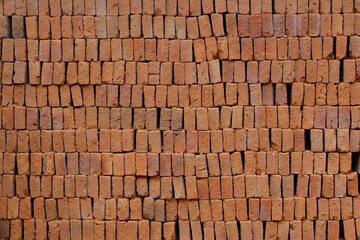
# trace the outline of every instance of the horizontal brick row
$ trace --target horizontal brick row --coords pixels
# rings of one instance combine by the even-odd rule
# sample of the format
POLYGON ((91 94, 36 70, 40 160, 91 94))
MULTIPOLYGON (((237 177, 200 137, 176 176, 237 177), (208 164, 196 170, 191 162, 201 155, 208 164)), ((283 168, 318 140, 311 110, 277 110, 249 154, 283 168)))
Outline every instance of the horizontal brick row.
MULTIPOLYGON (((233 176, 241 174, 249 175, 278 174, 282 175, 297 174, 328 174, 332 175, 340 173, 347 174, 359 166, 352 165, 352 160, 359 156, 355 153, 339 153, 335 152, 329 153, 314 153, 309 151, 301 152, 292 152, 262 151, 258 152, 248 151, 243 152, 227 153, 213 153, 198 155, 186 153, 127 153, 123 154, 107 153, 87 153, 89 152, 59 153, 50 152, 44 153, 22 153, 14 154, 8 153, 0 154, 1 169, 1 174, 8 174, 10 178, 14 179, 14 174, 39 176, 44 175, 48 176, 57 175, 61 176, 68 175, 77 175, 136 176, 147 176, 151 177, 158 176, 187 176, 185 177, 195 176, 199 178, 222 176, 233 176)), ((292 175, 289 176, 294 179, 292 175)))
POLYGON ((301 106, 333 109, 349 107, 349 105, 356 107, 360 102, 360 97, 358 93, 360 90, 360 83, 356 82, 355 83, 323 84, 300 83, 288 84, 279 83, 275 84, 269 83, 264 84, 262 83, 253 84, 241 83, 221 83, 201 85, 170 86, 164 85, 153 86, 131 85, 98 85, 94 86, 88 85, 74 85, 70 86, 66 85, 37 86, 29 85, 3 85, 1 88, 1 106, 26 106, 30 108, 39 107, 67 107, 71 106, 78 107, 113 107, 152 108, 200 108, 227 107, 238 106, 238 108, 244 106, 248 109, 252 109, 255 107, 246 107, 249 105, 262 109, 269 108, 274 105, 295 108, 301 106))
MULTIPOLYGON (((325 84, 330 83, 336 84, 341 83, 353 83, 359 81, 360 73, 360 61, 356 60, 348 59, 346 60, 333 60, 281 61, 222 61, 221 66, 218 60, 200 63, 165 63, 153 62, 149 63, 139 62, 126 62, 122 61, 112 62, 83 62, 55 63, 25 62, 16 61, 15 63, 5 62, 0 66, 0 72, 2 79, 2 84, 7 85, 16 85, 29 83, 31 85, 90 85, 110 84, 123 85, 139 85, 138 87, 145 85, 156 85, 158 86, 169 85, 177 86, 182 85, 201 85, 221 83, 247 83, 251 84, 262 83, 284 83, 288 84, 297 83, 321 83, 325 84)), ((327 87, 324 84, 319 86, 327 87)))
POLYGON ((299 197, 291 198, 252 198, 248 199, 242 198, 231 199, 195 200, 173 200, 154 199, 150 197, 146 197, 143 201, 139 198, 126 199, 124 198, 113 199, 89 198, 60 198, 56 199, 46 198, 12 198, 0 197, 0 204, 2 208, 0 219, 29 219, 53 221, 58 219, 63 220, 73 219, 92 220, 142 220, 142 219, 160 222, 167 222, 180 220, 187 220, 204 222, 215 221, 246 221, 246 220, 267 222, 272 221, 313 220, 348 220, 354 218, 359 219, 359 197, 354 198, 350 197, 329 199, 325 198, 306 198, 299 197))
POLYGON ((114 16, 119 15, 140 14, 147 15, 190 16, 198 16, 203 14, 220 13, 229 13, 250 14, 254 15, 263 13, 267 14, 271 13, 275 14, 294 13, 351 13, 360 11, 360 5, 358 1, 348 0, 343 1, 331 0, 311 1, 289 0, 291 1, 277 0, 273 1, 269 0, 262 1, 256 0, 219 0, 215 1, 207 0, 197 0, 193 1, 183 0, 173 0, 163 1, 151 0, 147 1, 133 0, 107 1, 98 0, 96 1, 75 1, 53 2, 46 0, 37 1, 33 0, 24 2, 18 2, 13 0, 4 2, 1 7, 1 15, 11 16, 12 15, 24 16, 28 15, 51 16, 74 15, 95 15, 99 16, 106 15, 114 16))
POLYGON ((61 39, 96 38, 100 39, 109 38, 137 38, 142 37, 146 38, 187 39, 194 39, 225 36, 232 37, 238 36, 243 38, 248 37, 256 38, 261 37, 281 37, 285 35, 293 37, 298 36, 302 37, 309 36, 313 37, 344 36, 358 35, 360 31, 359 25, 360 21, 360 13, 329 14, 307 13, 305 14, 269 14, 253 15, 219 14, 204 15, 197 17, 186 17, 141 15, 105 16, 67 16, 59 17, 39 16, 23 17, 25 16, 0 17, 0 38, 9 37, 16 39, 22 38, 33 39, 61 39))
POLYGON ((201 131, 186 130, 178 131, 117 130, 55 130, 51 131, 45 130, 41 131, 0 131, 0 152, 6 152, 11 153, 20 152, 73 152, 77 151, 81 152, 85 151, 92 152, 124 152, 135 151, 141 153, 149 152, 156 153, 167 152, 208 153, 213 153, 243 151, 249 150, 250 151, 279 151, 286 152, 310 150, 314 152, 337 152, 359 151, 360 131, 356 130, 350 132, 348 129, 338 129, 337 131, 333 129, 312 129, 307 136, 304 130, 280 129, 259 129, 237 130, 232 129, 201 131))
POLYGON ((48 237, 51 239, 66 238, 82 239, 111 239, 115 237, 120 240, 131 239, 153 239, 157 240, 164 239, 169 240, 178 237, 182 239, 219 239, 245 239, 249 238, 258 239, 269 239, 273 238, 284 239, 292 238, 297 239, 322 239, 329 235, 329 239, 338 239, 343 236, 347 239, 355 239, 360 236, 359 232, 360 224, 359 220, 350 219, 342 221, 328 220, 330 221, 320 220, 313 221, 309 220, 297 220, 273 222, 251 221, 216 221, 202 222, 198 220, 184 220, 164 222, 144 220, 116 221, 85 220, 81 221, 76 219, 47 221, 40 219, 35 219, 21 220, 17 220, 0 220, 0 225, 4 231, 2 236, 10 236, 20 238, 24 235, 25 239, 32 239, 36 238, 40 239, 48 237))
POLYGON ((104 129, 147 129, 152 131, 159 130, 171 130, 175 131, 188 130, 197 130, 202 131, 211 130, 226 129, 231 128, 237 130, 243 128, 247 129, 256 128, 266 128, 273 129, 277 128, 286 129, 299 129, 298 132, 303 132, 308 129, 344 129, 349 128, 357 130, 360 126, 359 118, 360 110, 358 106, 351 107, 347 106, 317 106, 313 107, 287 106, 222 106, 224 107, 194 108, 133 108, 116 108, 94 107, 81 107, 77 108, 67 107, 63 108, 59 107, 42 107, 38 108, 18 107, 5 107, 0 110, 0 121, 1 119, 0 129, 9 130, 28 130, 33 131, 37 130, 104 129))
POLYGON ((280 0, 272 1, 268 0, 264 1, 242 0, 238 1, 230 0, 219 0, 215 2, 209 0, 183 1, 185 0, 157 1, 151 0, 142 2, 138 0, 104 1, 80 1, 50 2, 46 0, 39 2, 33 0, 25 2, 8 1, 1 5, 1 15, 11 16, 12 15, 23 16, 30 15, 49 16, 76 15, 95 15, 99 16, 106 15, 110 16, 136 14, 150 15, 185 16, 198 16, 203 14, 222 13, 257 14, 267 14, 272 13, 277 14, 292 13, 319 13, 323 14, 330 13, 351 13, 360 11, 360 4, 356 1, 348 0, 339 2, 335 0, 309 1, 300 1, 294 0, 288 1, 280 0))
POLYGON ((3 62, 24 61, 59 62, 60 67, 64 62, 81 61, 135 61, 166 62, 168 65, 171 62, 193 63, 192 64, 208 61, 221 60, 237 60, 250 61, 254 60, 258 61, 267 60, 321 60, 334 59, 343 60, 356 59, 360 57, 360 37, 356 36, 338 36, 336 37, 279 37, 261 38, 215 37, 196 40, 179 40, 134 38, 120 39, 78 39, 46 40, 16 39, 6 38, 0 39, 2 47, 1 57, 3 62))
MULTIPOLYGON (((262 198, 276 197, 280 198, 293 197, 330 198, 351 196, 355 197, 359 195, 357 173, 355 172, 345 175, 341 174, 335 175, 296 175, 296 183, 294 175, 240 175, 232 176, 210 177, 204 171, 196 174, 201 177, 191 176, 186 177, 180 176, 145 177, 143 176, 97 176, 93 174, 88 176, 83 175, 49 176, 45 175, 41 176, 11 175, 4 174, 1 178, 2 182, 2 196, 11 197, 17 196, 21 198, 30 196, 34 198, 38 197, 57 198, 69 197, 71 201, 74 197, 87 198, 87 197, 104 199, 113 198, 127 198, 123 201, 131 201, 134 197, 147 197, 171 200, 176 199, 216 199, 251 198, 255 197, 262 198)), ((142 199, 137 199, 141 204, 142 199)))

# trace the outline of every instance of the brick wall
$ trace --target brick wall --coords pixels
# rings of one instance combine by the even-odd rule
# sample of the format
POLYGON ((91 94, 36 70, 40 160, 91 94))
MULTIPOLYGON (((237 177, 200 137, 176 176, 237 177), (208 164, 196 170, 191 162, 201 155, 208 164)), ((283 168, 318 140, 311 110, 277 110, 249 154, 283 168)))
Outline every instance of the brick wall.
POLYGON ((0 119, 0 239, 172 239, 317 239, 360 239, 360 199, 359 195, 360 147, 360 0, 2 0, 0 4, 0 119))

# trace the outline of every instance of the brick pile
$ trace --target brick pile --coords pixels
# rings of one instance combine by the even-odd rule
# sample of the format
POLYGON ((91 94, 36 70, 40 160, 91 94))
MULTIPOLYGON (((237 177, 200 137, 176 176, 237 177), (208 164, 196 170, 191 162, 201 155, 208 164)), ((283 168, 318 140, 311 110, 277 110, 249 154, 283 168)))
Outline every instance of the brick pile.
POLYGON ((360 155, 360 0, 82 0, 2 0, 0 4, 0 77, 0 239, 210 239, 360 239, 360 204, 359 189, 360 155))

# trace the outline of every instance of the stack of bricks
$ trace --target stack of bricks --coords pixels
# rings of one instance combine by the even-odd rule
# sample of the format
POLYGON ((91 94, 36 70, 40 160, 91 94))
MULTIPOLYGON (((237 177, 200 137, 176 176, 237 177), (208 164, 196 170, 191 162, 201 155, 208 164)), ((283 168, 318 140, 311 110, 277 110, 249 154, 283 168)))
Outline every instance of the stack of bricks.
POLYGON ((0 4, 0 98, 0 239, 167 239, 230 239, 360 239, 360 198, 359 194, 360 146, 360 0, 2 0, 0 4))

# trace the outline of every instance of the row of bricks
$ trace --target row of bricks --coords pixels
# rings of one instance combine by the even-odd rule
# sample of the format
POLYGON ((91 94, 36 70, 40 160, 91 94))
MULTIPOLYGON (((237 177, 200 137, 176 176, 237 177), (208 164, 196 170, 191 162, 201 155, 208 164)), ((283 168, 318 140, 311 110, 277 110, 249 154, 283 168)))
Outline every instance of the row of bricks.
MULTIPOLYGON (((295 175, 271 175, 270 177, 266 175, 245 175, 198 178, 194 176, 186 177, 139 177, 131 176, 119 177, 86 175, 48 176, 2 175, 2 196, 11 197, 15 196, 22 197, 30 196, 35 198, 40 196, 56 198, 71 197, 98 197, 102 198, 123 197, 128 198, 149 196, 155 198, 168 199, 214 199, 245 198, 259 197, 263 198, 274 197, 322 197, 327 198, 353 196, 359 196, 358 183, 358 173, 354 172, 347 175, 298 175, 295 182, 295 175)), ((199 175, 205 175, 206 173, 198 174, 199 175)))
POLYGON ((110 221, 88 220, 58 220, 50 221, 30 219, 23 221, 18 219, 0 221, 0 228, 4 231, 0 236, 6 238, 11 235, 13 239, 51 239, 104 239, 135 240, 139 239, 144 240, 158 240, 162 239, 169 240, 175 239, 186 240, 190 239, 199 240, 230 239, 228 240, 246 239, 265 240, 274 239, 291 239, 298 240, 302 239, 337 240, 342 239, 341 236, 346 239, 353 240, 360 237, 360 221, 352 219, 341 221, 331 221, 318 220, 314 221, 306 220, 283 221, 275 222, 249 221, 231 221, 227 222, 223 221, 217 221, 201 222, 197 220, 190 221, 184 220, 165 222, 143 220, 137 221, 110 221))
POLYGON ((270 1, 272 0, 218 0, 214 1, 208 0, 195 0, 191 1, 187 0, 151 0, 147 1, 135 0, 118 0, 120 1, 110 0, 106 1, 102 0, 93 1, 85 0, 86 1, 78 0, 74 1, 68 0, 60 3, 60 1, 53 2, 46 0, 34 1, 36 0, 29 0, 25 2, 20 2, 13 0, 2 2, 0 14, 9 16, 14 15, 26 16, 27 15, 53 16, 72 15, 94 15, 101 16, 106 15, 110 16, 136 14, 150 15, 187 16, 198 16, 203 14, 222 13, 229 13, 250 14, 254 15, 264 13, 264 14, 273 13, 346 13, 360 12, 360 3, 356 0, 346 0, 342 1, 330 0, 306 0, 302 1, 292 0, 288 1, 280 0, 270 1))
POLYGON ((24 232, 24 239, 43 239, 47 237, 50 239, 63 239, 107 239, 134 240, 141 239, 164 240, 179 239, 183 240, 194 239, 198 240, 203 239, 207 240, 222 239, 236 240, 237 239, 284 239, 307 239, 311 240, 318 239, 323 239, 336 240, 341 239, 340 235, 350 240, 354 240, 360 236, 360 221, 351 219, 340 222, 338 221, 325 221, 321 220, 313 221, 308 220, 302 221, 297 220, 293 221, 267 222, 266 225, 261 221, 254 221, 226 222, 222 221, 206 222, 181 220, 177 222, 168 222, 164 223, 146 220, 134 221, 122 221, 74 220, 48 221, 31 219, 22 221, 18 220, 6 221, 0 223, 5 232, 1 236, 8 237, 10 233, 15 239, 21 239, 24 232))
POLYGON ((137 14, 149 15, 188 16, 199 16, 203 14, 222 13, 227 13, 252 14, 252 15, 273 13, 281 14, 288 13, 292 14, 297 13, 351 13, 360 11, 360 2, 351 0, 340 1, 332 0, 306 0, 302 1, 292 0, 291 1, 277 0, 273 1, 269 0, 218 0, 214 1, 206 0, 196 0, 192 1, 186 0, 151 0, 147 1, 135 0, 121 0, 117 1, 113 0, 107 1, 102 0, 92 1, 87 0, 85 1, 78 0, 74 1, 68 0, 60 3, 59 1, 49 3, 49 0, 39 0, 41 1, 29 0, 24 2, 20 2, 13 0, 2 2, 0 14, 8 16, 15 15, 23 16, 30 15, 50 16, 75 15, 93 15, 102 16, 106 15, 111 16, 137 14))
POLYGON ((202 155, 187 154, 177 153, 173 154, 169 153, 154 154, 132 153, 121 154, 103 153, 54 153, 50 152, 42 154, 40 153, 20 153, 16 154, 6 153, 0 155, 0 173, 5 174, 32 175, 37 176, 44 175, 48 176, 55 175, 61 176, 68 175, 86 175, 143 176, 147 176, 151 177, 158 176, 195 176, 199 178, 221 176, 233 176, 241 174, 250 175, 259 175, 266 174, 271 175, 278 174, 282 175, 297 174, 328 174, 332 175, 340 173, 345 174, 350 173, 352 169, 353 164, 356 169, 357 159, 357 155, 353 153, 314 153, 309 151, 303 152, 280 153, 275 151, 268 151, 252 152, 221 153, 219 154, 213 153, 202 155))
POLYGON ((31 130, 44 129, 42 130, 51 129, 57 130, 66 129, 133 129, 166 130, 213 130, 229 128, 239 129, 240 128, 275 128, 308 129, 317 128, 322 129, 326 128, 330 129, 343 128, 359 128, 359 107, 339 106, 341 107, 323 106, 308 107, 290 106, 236 106, 232 107, 226 106, 219 108, 165 108, 161 109, 151 108, 136 108, 132 110, 131 108, 117 108, 89 107, 73 108, 69 107, 63 108, 45 107, 37 108, 15 107, 5 107, 1 109, 2 121, 1 128, 8 130, 16 129, 17 130, 26 129, 31 130))
POLYGON ((11 62, 4 62, 0 67, 1 83, 5 85, 16 84, 23 84, 28 83, 32 85, 61 85, 65 84, 72 85, 76 84, 85 85, 113 84, 120 85, 195 85, 214 84, 222 82, 227 83, 247 83, 251 84, 262 83, 296 83, 300 82, 311 83, 341 83, 339 82, 351 83, 359 80, 360 76, 360 60, 345 59, 347 60, 309 60, 305 61, 301 60, 272 61, 268 60, 262 61, 220 61, 216 60, 202 63, 189 63, 129 62, 120 61, 114 62, 75 62, 63 63, 65 62, 47 63, 38 61, 32 62, 19 61, 11 62))
POLYGON ((111 152, 116 153, 134 151, 141 153, 151 152, 152 153, 180 153, 184 152, 191 153, 215 153, 239 151, 269 151, 269 150, 286 152, 310 150, 314 152, 332 152, 336 151, 340 152, 359 151, 359 147, 360 131, 356 130, 351 132, 347 129, 328 129, 324 130, 320 129, 312 129, 307 136, 303 129, 298 130, 284 129, 255 129, 243 130, 225 129, 223 130, 195 131, 190 130, 176 131, 118 130, 81 130, 27 131, 0 131, 0 152, 16 153, 37 152, 76 152, 111 152))
POLYGON ((2 47, 2 61, 13 62, 14 60, 23 61, 27 60, 31 61, 56 62, 62 61, 66 62, 77 61, 118 61, 122 60, 129 61, 140 61, 181 62, 186 63, 194 61, 199 62, 212 61, 218 59, 241 60, 245 61, 258 60, 294 60, 303 59, 307 60, 332 59, 359 58, 360 54, 359 46, 360 44, 360 37, 356 36, 349 37, 343 36, 335 37, 319 37, 313 38, 309 37, 255 38, 224 37, 212 38, 208 38, 197 40, 178 40, 133 38, 125 39, 83 39, 41 40, 12 39, 8 38, 0 39, 2 47))
POLYGON ((91 107, 95 106, 100 107, 106 107, 159 108, 197 108, 204 107, 208 108, 229 106, 230 107, 236 105, 240 107, 250 105, 255 107, 277 105, 277 107, 291 105, 294 109, 298 106, 326 108, 327 105, 333 108, 337 105, 344 106, 360 104, 360 82, 346 83, 332 84, 318 83, 314 84, 302 83, 286 84, 282 83, 274 84, 267 84, 259 83, 255 84, 241 83, 221 83, 201 85, 170 86, 164 85, 153 86, 133 85, 98 85, 94 86, 90 85, 63 85, 59 86, 55 85, 48 86, 20 85, 1 85, 1 106, 7 106, 14 105, 32 107, 67 107, 71 106, 78 107, 91 107))
POLYGON ((73 198, 51 199, 37 198, 33 199, 29 198, 10 198, 0 197, 0 204, 1 208, 0 215, 0 219, 27 219, 46 220, 50 221, 59 219, 66 220, 70 219, 97 220, 139 220, 143 219, 164 222, 180 220, 186 220, 206 222, 211 221, 242 221, 246 220, 259 221, 306 220, 346 220, 354 218, 359 218, 359 198, 353 198, 349 197, 328 199, 324 198, 273 198, 269 199, 265 198, 260 199, 256 198, 247 199, 243 198, 218 200, 167 200, 148 198, 141 199, 139 198, 126 199, 122 198, 115 199, 85 198, 73 198))
POLYGON ((347 36, 355 35, 359 34, 360 30, 358 26, 360 19, 360 14, 356 13, 334 14, 273 14, 252 15, 220 14, 204 15, 197 17, 185 17, 141 15, 128 15, 116 17, 112 16, 107 17, 103 16, 94 17, 92 16, 65 16, 61 17, 37 16, 28 17, 18 16, 6 17, 4 16, 0 17, 0 38, 6 37, 35 39, 88 38, 136 38, 140 37, 149 38, 164 38, 193 39, 228 36, 233 37, 237 36, 242 37, 281 37, 285 35, 292 36, 309 36, 313 37, 338 36, 342 35, 347 36))
POLYGON ((198 130, 200 131, 232 128, 236 130, 242 128, 248 129, 252 128, 313 129, 311 128, 324 129, 350 128, 355 129, 360 127, 359 118, 360 108, 344 106, 337 107, 327 106, 304 107, 292 106, 236 106, 232 107, 224 106, 220 108, 164 108, 160 109, 152 108, 105 108, 101 107, 59 108, 44 107, 38 108, 14 107, 5 107, 0 110, 0 118, 1 120, 0 129, 9 130, 39 130, 101 129, 112 129, 116 130, 125 129, 147 129, 151 131, 160 130, 198 130))

